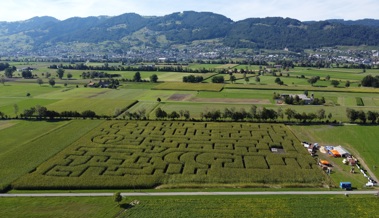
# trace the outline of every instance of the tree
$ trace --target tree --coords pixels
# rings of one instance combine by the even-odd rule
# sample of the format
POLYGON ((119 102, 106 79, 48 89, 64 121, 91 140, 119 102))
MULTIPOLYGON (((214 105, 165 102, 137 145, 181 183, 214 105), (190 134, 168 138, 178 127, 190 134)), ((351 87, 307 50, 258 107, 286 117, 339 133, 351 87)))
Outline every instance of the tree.
POLYGON ((362 121, 364 123, 366 123, 366 119, 367 120, 365 112, 361 110, 361 111, 358 112, 358 119, 362 121))
POLYGON ((67 73, 67 77, 69 81, 73 76, 71 73, 67 73))
POLYGON ((257 76, 256 75, 255 80, 258 84, 260 82, 260 78, 261 77, 257 76))
POLYGON ((234 83, 236 81, 236 77, 234 75, 230 75, 230 79, 231 83, 234 83))
POLYGON ((313 87, 313 84, 317 83, 317 81, 321 78, 319 76, 315 76, 313 77, 309 79, 308 78, 308 83, 310 83, 313 87))
POLYGON ((22 71, 22 77, 26 79, 30 79, 33 78, 33 75, 31 71, 27 69, 26 69, 22 71))
POLYGON ((345 84, 345 87, 350 87, 350 81, 348 79, 345 84))
POLYGON ((174 120, 175 119, 180 117, 180 116, 176 111, 172 111, 168 116, 170 118, 174 120))
POLYGON ((8 78, 12 78, 13 76, 13 72, 15 72, 17 70, 16 67, 12 66, 14 67, 9 67, 5 69, 4 75, 8 78))
POLYGON ((325 113, 326 113, 324 109, 319 109, 317 112, 317 118, 320 120, 324 119, 326 117, 325 113))
POLYGON ((0 78, 0 84, 1 82, 4 86, 5 85, 5 81, 6 81, 4 77, 2 75, 0 78))
POLYGON ((133 81, 136 82, 141 82, 141 77, 140 72, 136 72, 133 77, 133 81))
POLYGON ((58 76, 59 79, 62 79, 64 75, 65 70, 61 68, 58 68, 56 72, 58 76))
POLYGON ((296 113, 297 115, 296 111, 290 108, 287 108, 284 113, 285 113, 286 116, 287 114, 287 119, 290 120, 293 118, 295 118, 296 113))
POLYGON ((346 116, 349 118, 350 122, 356 122, 354 121, 358 119, 358 111, 355 110, 350 108, 347 108, 346 111, 346 116))
POLYGON ((35 108, 35 112, 36 112, 39 119, 41 119, 41 118, 46 116, 47 108, 39 105, 36 105, 35 108))
POLYGON ((150 82, 157 83, 158 80, 158 76, 155 74, 154 74, 150 76, 150 82))
POLYGON ((17 104, 14 104, 13 106, 15 115, 17 116, 18 114, 19 108, 17 104))
POLYGON ((371 123, 375 123, 376 119, 377 119, 379 114, 375 112, 369 111, 367 113, 367 119, 371 121, 371 123))
POLYGON ((212 83, 224 83, 224 76, 215 76, 213 77, 212 78, 212 83))
POLYGON ((49 85, 51 85, 51 87, 54 87, 55 83, 55 79, 54 78, 50 78, 49 81, 49 85))
POLYGON ((339 81, 335 80, 332 80, 331 82, 331 86, 332 84, 335 88, 336 87, 339 85, 339 81))
POLYGON ((329 81, 331 77, 329 76, 331 75, 327 75, 325 78, 325 80, 329 81))
POLYGON ((38 77, 37 82, 40 86, 43 84, 43 80, 40 78, 39 79, 38 77))
POLYGON ((96 117, 96 113, 94 111, 90 110, 86 110, 82 112, 81 116, 84 118, 91 118, 91 119, 96 117))
POLYGON ((120 203, 122 200, 122 196, 120 192, 116 192, 115 194, 114 192, 113 198, 114 202, 116 202, 119 206, 120 204, 120 203))
POLYGON ((167 113, 163 110, 161 108, 157 108, 157 110, 155 112, 156 117, 159 118, 163 118, 167 117, 167 113))
POLYGON ((248 77, 244 77, 246 78, 244 79, 246 83, 249 83, 249 78, 248 77))

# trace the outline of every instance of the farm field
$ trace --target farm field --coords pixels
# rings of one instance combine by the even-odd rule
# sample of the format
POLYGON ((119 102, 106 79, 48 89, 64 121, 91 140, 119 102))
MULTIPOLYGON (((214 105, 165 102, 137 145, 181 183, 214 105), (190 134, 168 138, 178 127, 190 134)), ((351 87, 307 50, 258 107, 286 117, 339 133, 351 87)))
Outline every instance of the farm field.
POLYGON ((376 210, 379 204, 379 200, 373 196, 352 196, 348 197, 342 196, 215 196, 200 196, 196 197, 186 196, 188 197, 152 198, 137 198, 141 203, 130 209, 123 217, 148 217, 152 216, 157 217, 223 217, 258 217, 342 217, 348 216, 375 217, 377 213, 376 210))
POLYGON ((0 217, 7 217, 21 218, 26 217, 39 217, 37 218, 46 217, 46 218, 53 217, 94 217, 92 218, 101 217, 115 217, 121 210, 113 201, 112 197, 102 197, 98 198, 92 197, 63 197, 59 198, 0 198, 0 217))
POLYGON ((0 138, 2 139, 0 157, 0 191, 7 188, 11 182, 23 175, 33 170, 39 165, 78 139, 84 134, 104 121, 83 121, 62 121, 58 122, 34 121, 0 121, 1 125, 7 127, 0 130, 0 138))
POLYGON ((216 123, 200 123, 173 121, 107 121, 82 137, 57 155, 41 165, 34 171, 20 178, 11 185, 16 189, 87 189, 110 188, 151 188, 164 184, 179 185, 216 184, 228 183, 237 184, 270 184, 314 187, 321 186, 325 176, 316 165, 315 160, 309 156, 292 133, 282 124, 216 123), (271 152, 272 147, 279 149, 279 153, 271 152))
POLYGON ((167 197, 128 197, 122 201, 125 205, 135 200, 139 201, 139 204, 123 212, 124 208, 118 208, 111 197, 90 197, 40 198, 0 198, 0 216, 5 217, 92 217, 113 217, 117 215, 121 217, 200 217, 237 217, 251 217, 253 213, 255 217, 338 217, 343 216, 376 217, 377 212, 376 209, 379 205, 378 198, 371 196, 352 195, 348 197, 339 195, 333 196, 305 196, 300 196, 189 196, 167 197))

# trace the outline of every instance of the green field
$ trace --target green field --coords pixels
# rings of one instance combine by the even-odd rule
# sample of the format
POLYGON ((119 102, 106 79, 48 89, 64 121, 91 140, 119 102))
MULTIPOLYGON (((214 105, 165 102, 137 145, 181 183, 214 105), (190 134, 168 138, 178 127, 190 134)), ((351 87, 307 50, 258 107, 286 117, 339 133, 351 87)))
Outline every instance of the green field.
POLYGON ((92 218, 101 217, 115 217, 118 213, 122 211, 113 201, 111 197, 103 197, 99 198, 91 197, 55 197, 51 198, 0 198, 0 217, 12 217, 16 218, 31 217, 37 217, 39 218, 44 217, 48 218, 53 217, 94 217, 92 218))
POLYGON ((128 203, 137 200, 139 204, 131 207, 126 211, 121 207, 116 206, 111 197, 70 197, 58 198, 54 197, 48 198, 0 198, 0 216, 4 217, 112 217, 154 217, 158 218, 175 217, 197 217, 201 218, 216 217, 274 217, 349 217, 353 216, 364 217, 377 217, 377 208, 379 204, 379 198, 372 196, 368 196, 350 195, 348 198, 342 195, 312 196, 293 196, 189 196, 167 197, 127 197, 123 202, 123 207, 127 207, 128 203))
POLYGON ((223 86, 223 84, 201 83, 161 83, 161 84, 153 88, 156 90, 178 90, 197 91, 213 91, 218 92, 222 90, 223 86))
POLYGON ((379 199, 374 197, 354 196, 347 197, 341 196, 218 196, 188 197, 152 198, 138 198, 140 204, 136 206, 122 217, 211 217, 347 217, 351 216, 368 217, 377 217, 377 212, 376 210, 379 205, 379 199))
POLYGON ((90 132, 48 161, 39 166, 35 171, 24 176, 12 184, 15 189, 87 189, 110 188, 131 188, 136 187, 149 188, 164 184, 177 185, 183 184, 196 185, 200 183, 217 184, 227 183, 244 184, 271 184, 299 186, 321 186, 324 179, 322 172, 316 165, 315 161, 306 152, 292 133, 284 125, 266 124, 231 123, 206 123, 154 121, 131 121, 127 122, 107 122, 90 132), (284 149, 280 154, 271 152, 271 148, 284 149))
POLYGON ((8 186, 13 181, 23 175, 33 170, 39 165, 78 139, 84 134, 104 121, 86 121, 73 121, 51 122, 39 121, 41 122, 15 121, 0 121, 2 127, 7 127, 0 130, 0 138, 2 139, 0 157, 0 191, 8 186))

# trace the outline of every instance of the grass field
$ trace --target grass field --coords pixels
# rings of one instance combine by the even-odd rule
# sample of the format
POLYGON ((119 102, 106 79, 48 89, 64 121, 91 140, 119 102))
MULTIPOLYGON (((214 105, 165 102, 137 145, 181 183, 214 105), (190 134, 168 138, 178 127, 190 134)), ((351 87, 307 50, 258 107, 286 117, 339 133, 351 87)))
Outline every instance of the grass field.
POLYGON ((337 145, 341 145, 345 147, 354 154, 357 155, 359 154, 378 178, 379 178, 379 156, 377 155, 379 152, 379 148, 377 145, 379 126, 290 126, 301 140, 307 141, 318 142, 324 144, 337 145))
POLYGON ((154 217, 158 218, 162 217, 197 217, 201 218, 216 217, 274 217, 346 217, 354 216, 363 217, 377 217, 377 208, 379 204, 379 199, 373 196, 364 196, 350 195, 348 198, 342 195, 314 196, 303 196, 189 196, 167 197, 128 197, 122 201, 126 204, 135 200, 139 201, 139 204, 125 211, 123 208, 116 206, 111 197, 90 197, 38 198, 0 198, 0 217, 91 217, 95 218, 100 217, 154 217))
POLYGON ((228 183, 243 184, 274 184, 283 185, 288 184, 304 186, 321 186, 324 178, 320 169, 316 166, 314 161, 301 146, 299 142, 284 125, 236 123, 208 123, 145 121, 130 121, 128 122, 107 122, 84 136, 59 154, 38 167, 36 171, 25 176, 13 183, 15 189, 52 189, 131 188, 135 187, 150 188, 162 184, 168 184, 172 185, 205 183, 212 184, 228 183), (271 153, 271 147, 283 149, 283 153, 271 153))
POLYGON ((160 197, 154 198, 150 197, 144 198, 137 198, 141 203, 134 207, 127 212, 122 217, 203 217, 284 217, 347 217, 351 216, 368 217, 377 217, 377 212, 376 210, 379 205, 379 199, 373 196, 354 196, 346 197, 341 195, 339 196, 224 196, 176 197, 164 198, 160 197))
POLYGON ((85 99, 66 99, 50 104, 48 108, 50 110, 54 110, 58 112, 67 111, 77 111, 80 113, 86 110, 90 110, 94 111, 97 115, 101 115, 114 116, 116 110, 122 110, 127 108, 137 101, 131 100, 122 101, 117 99, 96 99, 96 100, 84 98, 85 99))
POLYGON ((154 90, 179 90, 198 91, 213 91, 218 92, 222 90, 223 86, 223 84, 218 84, 198 83, 161 83, 161 84, 155 87, 154 86, 154 90))
POLYGON ((11 121, 13 125, 0 131, 0 138, 2 139, 0 157, 0 190, 4 189, 13 181, 22 175, 33 170, 39 165, 75 141, 87 132, 104 121, 82 121, 47 122, 11 121))
POLYGON ((54 217, 91 217, 95 218, 99 217, 115 217, 122 209, 116 205, 111 197, 102 197, 98 198, 92 197, 64 197, 56 198, 0 198, 0 217, 12 217, 16 218, 31 217, 45 218, 54 217))

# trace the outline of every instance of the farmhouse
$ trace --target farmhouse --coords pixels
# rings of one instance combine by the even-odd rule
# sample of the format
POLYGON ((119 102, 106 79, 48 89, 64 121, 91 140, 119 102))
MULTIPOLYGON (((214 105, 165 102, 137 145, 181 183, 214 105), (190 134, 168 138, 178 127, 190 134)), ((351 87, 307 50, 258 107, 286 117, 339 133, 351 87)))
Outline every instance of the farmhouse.
POLYGON ((304 94, 282 94, 280 95, 281 99, 286 99, 288 97, 296 98, 297 95, 299 99, 304 101, 305 104, 311 104, 313 102, 313 98, 310 98, 304 94))

